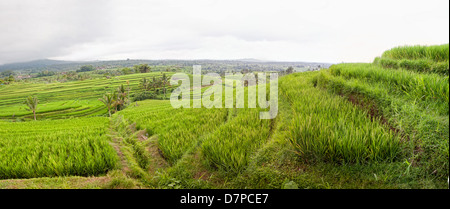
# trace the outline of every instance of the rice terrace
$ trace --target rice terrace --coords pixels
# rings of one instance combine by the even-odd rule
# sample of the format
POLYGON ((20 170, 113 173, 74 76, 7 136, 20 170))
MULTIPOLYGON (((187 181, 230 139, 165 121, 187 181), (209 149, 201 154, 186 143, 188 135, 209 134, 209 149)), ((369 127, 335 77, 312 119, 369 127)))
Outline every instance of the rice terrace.
MULTIPOLYGON (((338 202, 321 196, 326 193, 336 199, 335 190, 346 198, 359 199, 358 194, 375 203, 386 204, 389 197, 414 204, 417 200, 408 193, 406 199, 391 194, 378 198, 359 190, 416 190, 449 191, 449 1, 439 0, 316 1, 296 0, 271 1, 267 0, 192 0, 188 1, 170 0, 113 0, 38 0, 0 0, 0 91, 0 193, 20 197, 16 192, 56 190, 63 196, 84 203, 85 198, 74 198, 68 192, 75 189, 87 197, 99 197, 91 192, 122 193, 145 194, 145 201, 184 206, 220 206, 230 200, 237 206, 270 206, 312 200, 307 195, 323 198, 320 202, 338 202), (350 195, 346 190, 358 190, 350 195)), ((113 204, 126 198, 109 196, 113 204)), ((434 199, 425 202, 429 204, 439 198, 432 193, 434 199)))
MULTIPOLYGON (((294 72, 292 67, 280 72, 279 82, 278 115, 273 119, 259 119, 262 107, 250 108, 246 99, 245 108, 236 108, 236 99, 230 108, 173 108, 169 96, 180 85, 170 85, 170 77, 177 72, 191 72, 187 77, 192 79, 192 68, 187 64, 181 67, 141 64, 130 67, 78 72, 86 78, 67 81, 68 73, 11 81, 7 80, 18 76, 7 76, 0 88, 0 170, 0 188, 273 188, 447 188, 449 139, 449 44, 435 46, 401 46, 386 51, 372 63, 336 64, 318 71, 302 70, 294 72)), ((249 88, 266 89, 270 95, 269 79, 264 83, 252 84, 236 79, 231 88, 236 96, 237 86, 242 86, 245 99, 249 88)), ((199 99, 212 85, 201 85, 200 89, 191 87, 177 98, 199 99)), ((258 73, 245 69, 242 73, 255 75, 258 73)), ((202 74, 203 81, 208 80, 207 76, 202 74)), ((225 88, 226 82, 217 84, 225 88)))

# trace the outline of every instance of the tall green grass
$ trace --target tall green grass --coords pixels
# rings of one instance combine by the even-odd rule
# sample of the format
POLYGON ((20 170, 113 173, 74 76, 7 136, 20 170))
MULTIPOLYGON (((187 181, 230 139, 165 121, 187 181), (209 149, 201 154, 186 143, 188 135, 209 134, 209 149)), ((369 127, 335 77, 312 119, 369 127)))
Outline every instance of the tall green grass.
POLYGON ((213 131, 221 124, 225 121, 227 114, 227 109, 210 109, 202 108, 198 109, 190 108, 173 108, 169 101, 148 100, 139 102, 137 107, 130 107, 118 113, 128 120, 136 122, 138 129, 146 129, 149 134, 158 136, 158 147, 166 160, 172 164, 182 157, 185 152, 197 144, 200 137, 213 131))
POLYGON ((85 119, 58 120, 50 121, 39 121, 16 123, 12 123, 0 122, 0 164, 0 179, 21 178, 30 178, 74 175, 81 176, 87 176, 104 174, 109 170, 115 168, 118 158, 116 153, 109 143, 105 132, 108 124, 108 119, 104 118, 89 118, 85 119))
POLYGON ((390 50, 385 51, 381 57, 375 58, 373 64, 381 66, 385 68, 396 69, 404 69, 422 73, 432 73, 447 76, 449 75, 449 44, 443 44, 445 45, 425 46, 403 46, 394 48, 390 50))
POLYGON ((261 110, 257 108, 253 109, 246 108, 237 110, 237 115, 233 117, 225 124, 206 137, 203 141, 201 149, 203 156, 212 167, 220 169, 230 173, 236 174, 244 170, 248 164, 253 153, 267 141, 270 133, 271 120, 262 120, 258 117, 261 110))
POLYGON ((440 62, 449 61, 449 44, 442 44, 444 45, 424 46, 417 45, 415 46, 404 46, 396 47, 386 51, 382 54, 382 58, 387 58, 399 60, 404 59, 416 60, 417 59, 426 59, 431 60, 436 62, 440 62))
MULTIPOLYGON (((237 92, 234 83, 234 87, 233 91, 237 98, 244 98, 244 108, 236 108, 236 99, 233 99, 233 108, 228 109, 227 122, 221 126, 202 140, 201 152, 208 165, 215 169, 219 169, 231 175, 238 174, 246 169, 251 159, 251 157, 261 146, 267 142, 271 134, 272 127, 276 119, 267 120, 260 119, 260 112, 267 112, 267 109, 263 109, 258 106, 255 108, 249 108, 249 88, 245 87, 243 92, 237 92)), ((259 84, 256 88, 256 95, 261 88, 266 88, 266 96, 270 96, 270 84, 259 84)), ((223 100, 225 103, 225 96, 223 100)))
POLYGON ((423 59, 419 59, 415 60, 405 59, 398 60, 389 58, 379 58, 379 57, 374 60, 374 64, 379 65, 385 68, 398 69, 400 68, 417 72, 424 73, 432 73, 447 76, 449 75, 449 61, 437 62, 431 61, 433 60, 423 59))
POLYGON ((421 167, 421 175, 436 175, 442 178, 448 176, 449 122, 448 85, 448 77, 430 74, 422 74, 404 70, 383 69, 369 64, 339 64, 331 67, 329 71, 323 71, 316 79, 316 85, 322 88, 326 88, 331 92, 337 94, 347 96, 356 94, 362 96, 366 99, 375 103, 380 115, 384 117, 386 121, 408 139, 408 147, 404 149, 408 156, 407 160, 421 167))
MULTIPOLYGON (((42 104, 38 104, 37 117, 38 120, 45 119, 60 119, 72 117, 90 116, 97 115, 102 115, 106 113, 105 106, 99 101, 96 99, 94 100, 67 100, 42 104)), ((27 120, 33 119, 33 113, 29 111, 25 108, 25 106, 22 102, 21 104, 6 106, 0 108, 2 111, 0 114, 0 119, 11 120, 15 120, 19 118, 27 120)))
POLYGON ((330 67, 330 71, 333 76, 341 76, 347 79, 355 78, 362 79, 370 82, 381 83, 393 87, 399 92, 409 96, 412 99, 420 100, 439 101, 441 105, 440 111, 448 114, 449 92, 449 76, 441 76, 434 74, 422 74, 404 70, 393 70, 381 68, 370 64, 341 64, 330 67))
POLYGON ((394 161, 401 151, 400 138, 378 119, 372 121, 368 116, 368 112, 353 105, 341 97, 313 87, 313 79, 316 73, 303 73, 301 74, 295 74, 285 77, 280 81, 282 94, 291 103, 294 114, 294 118, 291 125, 288 129, 290 132, 289 140, 301 158, 305 160, 316 160, 328 162, 351 163, 362 163, 374 161, 394 161))

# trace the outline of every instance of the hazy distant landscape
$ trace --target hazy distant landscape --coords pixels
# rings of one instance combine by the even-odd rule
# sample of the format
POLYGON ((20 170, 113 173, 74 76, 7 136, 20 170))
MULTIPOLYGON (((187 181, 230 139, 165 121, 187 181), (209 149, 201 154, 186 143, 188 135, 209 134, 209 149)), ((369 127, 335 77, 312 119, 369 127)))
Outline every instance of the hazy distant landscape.
POLYGON ((299 70, 316 70, 323 67, 326 68, 330 66, 330 63, 318 63, 296 62, 283 62, 265 61, 253 59, 246 59, 244 60, 128 60, 106 61, 90 61, 80 62, 68 61, 46 60, 39 60, 21 63, 16 63, 0 65, 0 72, 9 70, 17 72, 19 74, 30 74, 40 72, 45 70, 58 72, 71 71, 76 71, 81 67, 87 65, 91 65, 98 69, 110 69, 128 67, 132 67, 139 64, 147 64, 151 66, 165 66, 177 68, 184 68, 191 67, 194 65, 202 65, 206 70, 223 71, 239 71, 244 69, 266 71, 282 71, 291 66, 299 70))

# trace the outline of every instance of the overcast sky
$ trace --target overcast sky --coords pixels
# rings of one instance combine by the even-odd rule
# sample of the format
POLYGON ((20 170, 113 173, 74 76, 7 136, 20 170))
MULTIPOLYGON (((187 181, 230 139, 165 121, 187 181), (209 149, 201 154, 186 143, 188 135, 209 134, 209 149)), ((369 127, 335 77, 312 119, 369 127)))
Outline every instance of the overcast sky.
POLYGON ((267 60, 288 61, 347 62, 370 62, 385 50, 400 45, 427 45, 449 43, 449 0, 378 0, 372 1, 350 0, 322 0, 314 1, 284 0, 148 0, 16 0, 0 0, 0 64, 46 58, 66 60, 157 59, 236 59, 251 58, 267 60))

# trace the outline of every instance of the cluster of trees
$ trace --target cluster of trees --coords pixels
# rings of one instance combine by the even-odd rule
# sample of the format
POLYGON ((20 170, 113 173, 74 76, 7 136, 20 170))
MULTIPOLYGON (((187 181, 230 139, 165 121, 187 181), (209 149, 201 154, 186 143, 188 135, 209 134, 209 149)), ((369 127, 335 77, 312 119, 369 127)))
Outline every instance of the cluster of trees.
POLYGON ((168 76, 164 73, 163 73, 161 78, 152 77, 152 79, 143 78, 140 82, 139 86, 140 88, 143 92, 140 94, 136 95, 134 99, 135 101, 154 98, 154 94, 159 93, 159 90, 161 87, 164 95, 164 100, 166 97, 167 86, 170 85, 168 76), (149 92, 153 90, 153 93, 149 92))
POLYGON ((46 70, 39 72, 38 72, 36 77, 47 77, 56 75, 60 75, 65 78, 63 79, 72 80, 78 80, 77 77, 77 73, 83 72, 87 72, 96 70, 96 68, 91 65, 86 65, 88 66, 83 66, 79 69, 75 71, 61 72, 60 73, 53 71, 46 70))
POLYGON ((63 72, 43 71, 39 73, 38 73, 37 77, 41 78, 41 80, 49 82, 59 82, 76 81, 90 79, 91 77, 91 75, 87 74, 78 74, 78 73, 74 71, 64 72, 63 72))
MULTIPOLYGON (((118 111, 120 111, 126 108, 130 103, 129 97, 131 88, 129 86, 129 82, 127 82, 129 87, 125 87, 123 84, 116 89, 116 90, 111 93, 104 94, 103 98, 98 99, 104 103, 108 110, 109 118, 114 113, 118 111)), ((35 96, 29 96, 23 103, 27 106, 27 110, 32 112, 33 114, 34 120, 37 120, 36 115, 37 108, 39 101, 37 97, 35 96)))
POLYGON ((83 66, 78 70, 75 71, 77 72, 87 72, 96 70, 96 68, 91 65, 85 65, 87 66, 83 66))
MULTIPOLYGON (((111 93, 104 94, 103 98, 98 99, 104 103, 108 110, 109 118, 114 113, 121 110, 125 109, 130 103, 129 96, 131 88, 129 86, 129 82, 127 87, 126 88, 123 84, 116 89, 116 90, 111 93)), ((39 101, 37 97, 33 96, 29 96, 24 102, 24 103, 27 107, 27 111, 32 111, 34 118, 34 120, 38 120, 36 118, 36 114, 37 108, 39 101)))
POLYGON ((285 74, 292 74, 294 72, 294 68, 290 66, 290 68, 289 66, 285 72, 287 73, 285 74))
POLYGON ((36 77, 42 77, 53 76, 57 74, 57 73, 53 71, 45 70, 46 71, 39 72, 36 77))
POLYGON ((151 67, 147 64, 139 64, 141 65, 136 65, 133 67, 136 73, 147 73, 151 72, 151 67))
MULTIPOLYGON (((31 72, 36 75, 32 77, 38 78, 43 81, 50 82, 59 82, 76 81, 90 79, 96 76, 93 74, 102 74, 104 77, 109 78, 116 76, 138 73, 148 73, 152 71, 152 68, 147 64, 140 64, 132 67, 133 68, 126 67, 121 69, 97 70, 97 68, 92 65, 81 66, 78 70, 74 71, 69 71, 59 72, 50 70, 46 70, 35 72, 31 72)), ((9 84, 16 81, 14 72, 10 70, 0 72, 0 85, 9 84)), ((176 69, 174 68, 167 68, 167 72, 171 69, 176 69)))
POLYGON ((126 75, 136 73, 147 73, 151 72, 151 67, 147 64, 141 64, 133 66, 133 68, 126 67, 121 69, 122 74, 126 75))
POLYGON ((294 68, 291 66, 289 67, 285 70, 280 72, 279 74, 280 76, 287 75, 294 73, 294 68))
POLYGON ((13 77, 12 75, 6 78, 0 79, 0 85, 4 84, 6 85, 11 83, 15 81, 14 75, 13 77))
POLYGON ((77 73, 72 71, 72 72, 63 73, 60 75, 58 75, 57 80, 61 82, 70 81, 76 81, 89 79, 92 77, 88 74, 77 74, 77 73))
POLYGON ((1 72, 0 75, 0 85, 4 84, 6 85, 11 83, 15 81, 14 75, 16 74, 13 71, 9 70, 7 71, 1 72))
POLYGON ((0 73, 0 78, 6 78, 4 77, 14 76, 15 74, 13 71, 9 70, 5 71, 4 71, 0 73))
POLYGON ((129 96, 131 88, 130 89, 129 85, 128 81, 128 87, 125 88, 123 84, 120 86, 114 91, 106 94, 101 98, 99 100, 104 103, 108 110, 109 118, 114 113, 118 111, 120 111, 126 108, 130 103, 129 96))

